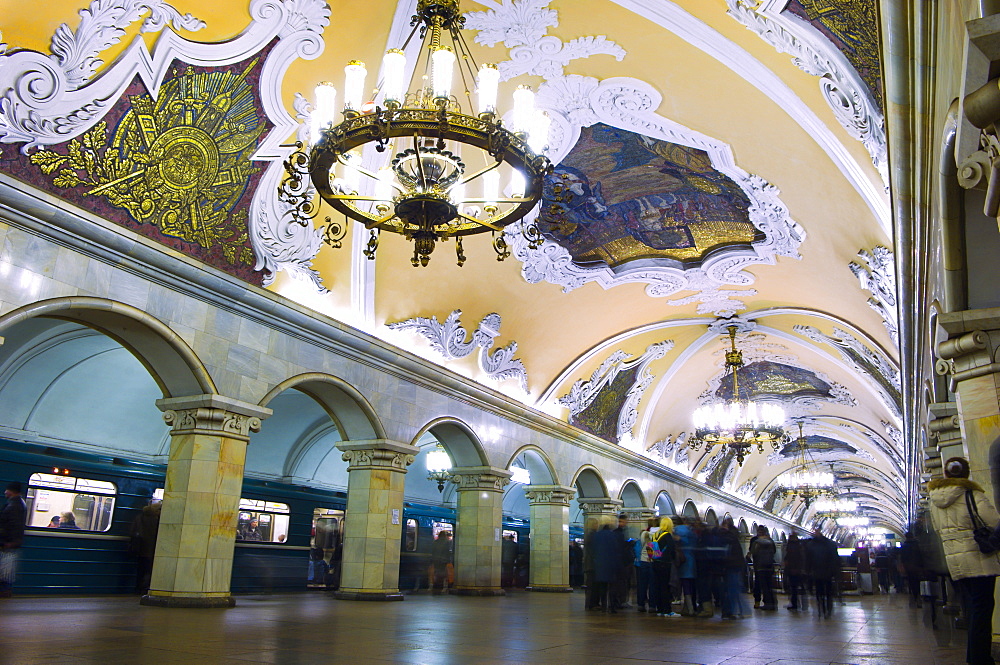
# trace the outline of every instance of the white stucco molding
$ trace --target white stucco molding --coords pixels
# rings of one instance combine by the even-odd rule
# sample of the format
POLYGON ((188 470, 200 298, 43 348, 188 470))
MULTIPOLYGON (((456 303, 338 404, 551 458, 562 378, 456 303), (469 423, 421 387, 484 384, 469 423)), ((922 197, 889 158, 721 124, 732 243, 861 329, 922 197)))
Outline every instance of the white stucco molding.
POLYGON ((261 68, 259 91, 265 113, 274 126, 251 159, 268 163, 251 202, 249 212, 249 235, 256 259, 254 269, 264 271, 264 285, 271 283, 275 272, 281 269, 319 284, 319 277, 310 264, 320 245, 320 237, 311 225, 298 224, 288 215, 289 207, 277 200, 276 191, 284 173, 282 163, 293 149, 281 146, 296 131, 296 122, 287 111, 281 97, 281 81, 288 66, 297 58, 315 59, 325 47, 321 34, 329 22, 329 7, 321 0, 253 0, 250 4, 251 24, 235 39, 217 43, 192 42, 166 27, 198 31, 206 24, 189 14, 183 15, 162 0, 95 0, 80 13, 81 21, 75 30, 62 23, 53 36, 50 56, 31 50, 0 51, 0 143, 21 143, 20 151, 66 142, 87 132, 105 116, 137 76, 155 99, 173 60, 206 67, 230 65, 248 59, 277 39, 261 68), (138 35, 111 64, 102 69, 101 53, 119 42, 127 27, 147 14, 140 31, 161 33, 151 51, 138 35))
POLYGON ((720 62, 770 98, 821 147, 869 207, 887 238, 892 236, 892 220, 888 197, 882 184, 877 183, 855 159, 832 130, 819 117, 779 76, 741 47, 670 0, 612 0, 617 4, 657 24, 720 62))

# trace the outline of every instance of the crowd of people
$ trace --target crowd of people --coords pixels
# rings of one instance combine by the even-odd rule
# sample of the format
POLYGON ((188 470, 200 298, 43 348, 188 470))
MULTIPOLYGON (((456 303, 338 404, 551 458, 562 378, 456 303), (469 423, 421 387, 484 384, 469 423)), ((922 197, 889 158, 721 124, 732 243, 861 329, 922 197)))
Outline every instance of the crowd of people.
MULTIPOLYGON (((595 520, 587 525, 583 554, 584 581, 587 589, 586 609, 614 613, 629 607, 633 586, 637 611, 668 617, 689 616, 709 618, 719 613, 724 619, 736 619, 750 615, 750 605, 743 600, 745 589, 752 588, 756 609, 772 611, 778 608, 774 586, 777 546, 763 525, 744 550, 740 532, 728 517, 719 527, 675 516, 652 519, 637 539, 627 538, 628 514, 621 513, 616 526, 613 519, 595 520)), ((841 570, 836 545, 817 530, 810 539, 800 539, 794 533, 784 548, 784 570, 790 595, 788 610, 805 610, 808 590, 815 592, 819 616, 829 616, 833 608, 834 591, 841 570)))

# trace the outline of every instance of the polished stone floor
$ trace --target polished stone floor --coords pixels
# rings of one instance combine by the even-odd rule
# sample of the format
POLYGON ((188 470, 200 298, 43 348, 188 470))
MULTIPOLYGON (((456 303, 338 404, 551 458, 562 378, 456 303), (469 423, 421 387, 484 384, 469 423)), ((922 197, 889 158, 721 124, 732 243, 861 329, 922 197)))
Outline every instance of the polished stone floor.
POLYGON ((627 611, 614 615, 583 611, 583 594, 543 594, 518 591, 507 597, 491 598, 415 595, 397 603, 340 602, 322 593, 237 597, 238 607, 226 610, 184 610, 140 607, 134 597, 0 599, 0 663, 7 665, 50 663, 118 665, 274 663, 332 665, 349 664, 542 664, 547 665, 660 664, 793 665, 836 664, 869 665, 922 665, 964 663, 964 632, 948 628, 947 618, 938 616, 938 630, 932 630, 928 611, 908 608, 905 597, 897 595, 848 599, 829 620, 804 613, 759 611, 744 620, 668 618, 627 611))

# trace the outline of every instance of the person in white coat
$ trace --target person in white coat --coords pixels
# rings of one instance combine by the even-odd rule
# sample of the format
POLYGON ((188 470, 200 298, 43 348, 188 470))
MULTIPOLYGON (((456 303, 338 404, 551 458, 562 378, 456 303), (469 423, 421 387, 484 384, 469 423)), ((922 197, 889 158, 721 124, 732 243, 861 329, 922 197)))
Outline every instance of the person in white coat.
POLYGON ((1000 556, 996 553, 982 555, 973 537, 973 523, 966 497, 975 508, 984 522, 991 527, 997 525, 1000 517, 981 487, 969 479, 969 462, 963 458, 956 457, 948 459, 944 466, 945 478, 932 480, 928 485, 932 522, 941 538, 948 568, 953 581, 960 592, 968 621, 967 662, 971 665, 994 665, 991 655, 992 616, 994 608, 994 593, 996 576, 1000 574, 1000 556))

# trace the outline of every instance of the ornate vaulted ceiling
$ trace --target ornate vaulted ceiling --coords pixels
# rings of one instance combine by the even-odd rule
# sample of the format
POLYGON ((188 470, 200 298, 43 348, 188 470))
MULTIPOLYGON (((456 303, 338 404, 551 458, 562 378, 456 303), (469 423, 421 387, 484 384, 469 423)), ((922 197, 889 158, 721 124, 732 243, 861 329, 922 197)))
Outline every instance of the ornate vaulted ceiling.
MULTIPOLYGON (((339 82, 348 59, 374 63, 407 32, 415 1, 220 0, 216 3, 53 0, 44 5, 2 0, 0 83, 7 105, 0 108, 0 169, 214 265, 434 360, 611 441, 786 515, 809 516, 776 494, 775 476, 795 464, 787 449, 751 455, 741 467, 728 452, 688 448, 692 410, 732 391, 723 376, 724 328, 735 321, 747 364, 739 379, 761 398, 781 402, 860 502, 893 526, 902 526, 911 486, 903 453, 891 229, 887 177, 876 0, 504 0, 463 3, 475 59, 500 63, 504 91, 530 83, 553 120, 547 153, 556 166, 537 212, 544 243, 534 248, 515 231, 510 260, 497 262, 487 236, 465 241, 466 264, 460 268, 446 243, 424 269, 410 267, 411 243, 383 233, 375 262, 363 258, 364 230, 349 228, 340 250, 321 245, 318 230, 290 226, 276 192, 288 144, 308 126, 310 90, 321 80, 339 82), (163 180, 188 178, 143 156, 180 158, 160 146, 171 131, 174 143, 213 163, 213 179, 184 181, 189 195, 150 205, 163 180), (56 125, 36 124, 19 104, 71 111, 85 98, 111 113, 70 142, 56 125), (195 136, 175 110, 196 88, 219 100, 195 136), (19 74, 60 66, 68 85, 49 101, 44 86, 18 91, 19 74), (129 199, 114 184, 122 177, 134 183, 129 199), (151 21, 138 20, 144 8, 153 8, 151 21)), ((365 163, 376 168, 381 157, 372 151, 365 163)))

